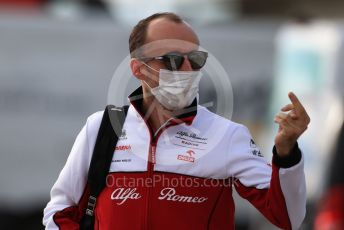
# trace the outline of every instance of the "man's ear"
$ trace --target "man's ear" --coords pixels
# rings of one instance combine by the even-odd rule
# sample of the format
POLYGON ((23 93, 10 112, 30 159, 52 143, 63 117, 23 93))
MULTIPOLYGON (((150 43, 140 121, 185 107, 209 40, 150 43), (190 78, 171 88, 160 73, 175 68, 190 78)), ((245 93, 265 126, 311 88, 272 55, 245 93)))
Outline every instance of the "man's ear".
POLYGON ((141 73, 140 67, 141 69, 142 64, 138 59, 134 58, 133 57, 130 61, 130 66, 132 73, 137 79, 142 80, 146 77, 141 73))

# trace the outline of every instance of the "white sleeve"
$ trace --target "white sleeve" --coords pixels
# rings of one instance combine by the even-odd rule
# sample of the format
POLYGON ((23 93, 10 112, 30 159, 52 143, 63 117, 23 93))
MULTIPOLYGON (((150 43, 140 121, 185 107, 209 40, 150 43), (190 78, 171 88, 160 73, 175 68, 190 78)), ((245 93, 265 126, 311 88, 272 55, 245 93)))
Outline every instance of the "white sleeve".
POLYGON ((307 199, 306 192, 306 186, 304 170, 304 156, 302 156, 301 160, 298 164, 293 166, 289 168, 279 168, 279 175, 281 188, 284 195, 289 216, 292 228, 293 229, 298 229, 301 225, 305 217, 306 213, 306 203, 307 199))
POLYGON ((294 147, 293 151, 288 158, 280 158, 274 150, 272 165, 270 167, 261 154, 259 148, 255 145, 247 128, 241 125, 232 134, 230 142, 230 152, 231 166, 229 170, 230 175, 234 177, 236 181, 235 185, 236 189, 241 196, 248 200, 274 224, 285 229, 298 229, 302 223, 305 216, 306 209, 306 194, 305 177, 303 167, 303 157, 297 145, 294 147))
POLYGON ((103 116, 98 112, 88 118, 87 122, 78 135, 75 141, 66 163, 59 175, 57 180, 53 186, 50 193, 51 199, 44 210, 43 223, 46 227, 46 229, 52 230, 59 229, 53 219, 55 213, 68 207, 77 205, 85 189, 88 171, 97 134, 100 126, 100 122, 90 122, 90 120, 94 120, 95 117, 101 118, 103 116))

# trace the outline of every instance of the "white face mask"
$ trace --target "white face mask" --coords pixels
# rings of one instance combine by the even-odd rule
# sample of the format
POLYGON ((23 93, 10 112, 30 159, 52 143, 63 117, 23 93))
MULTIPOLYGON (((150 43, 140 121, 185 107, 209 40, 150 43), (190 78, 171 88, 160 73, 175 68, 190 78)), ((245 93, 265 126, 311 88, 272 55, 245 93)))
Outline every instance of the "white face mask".
MULTIPOLYGON (((149 88, 150 88, 151 92, 160 103, 166 108, 170 110, 176 110, 184 108, 191 104, 198 94, 199 88, 199 84, 202 74, 200 71, 172 71, 164 69, 160 69, 159 74, 159 86, 152 88, 144 81, 149 88)), ((147 67, 157 72, 159 72, 156 70, 144 63, 147 67)))

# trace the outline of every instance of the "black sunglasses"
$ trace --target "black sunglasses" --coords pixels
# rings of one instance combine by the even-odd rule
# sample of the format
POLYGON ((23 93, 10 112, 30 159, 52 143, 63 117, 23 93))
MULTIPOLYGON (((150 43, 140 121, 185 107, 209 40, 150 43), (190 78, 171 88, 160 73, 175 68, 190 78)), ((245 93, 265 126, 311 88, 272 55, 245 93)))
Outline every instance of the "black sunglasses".
POLYGON ((188 53, 172 52, 166 54, 161 56, 151 57, 142 57, 138 59, 147 62, 153 60, 159 60, 163 62, 168 70, 172 70, 172 71, 180 69, 185 59, 184 55, 185 57, 186 55, 191 65, 192 69, 197 70, 201 69, 205 64, 208 56, 208 53, 203 51, 192 51, 188 53))

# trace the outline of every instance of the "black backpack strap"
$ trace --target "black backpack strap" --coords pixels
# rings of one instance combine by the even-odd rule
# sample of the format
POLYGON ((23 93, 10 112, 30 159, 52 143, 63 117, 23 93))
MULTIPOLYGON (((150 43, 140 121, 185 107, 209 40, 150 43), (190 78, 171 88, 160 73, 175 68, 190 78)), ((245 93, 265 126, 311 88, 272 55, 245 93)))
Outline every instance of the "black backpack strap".
POLYGON ((105 186, 106 184, 106 178, 108 174, 113 155, 119 136, 121 135, 123 126, 129 106, 117 107, 112 105, 108 105, 105 110, 102 119, 100 127, 98 133, 89 169, 88 174, 88 178, 87 183, 90 189, 90 194, 87 206, 86 211, 80 224, 80 229, 85 230, 90 230, 94 228, 94 211, 96 204, 97 198, 105 186))

